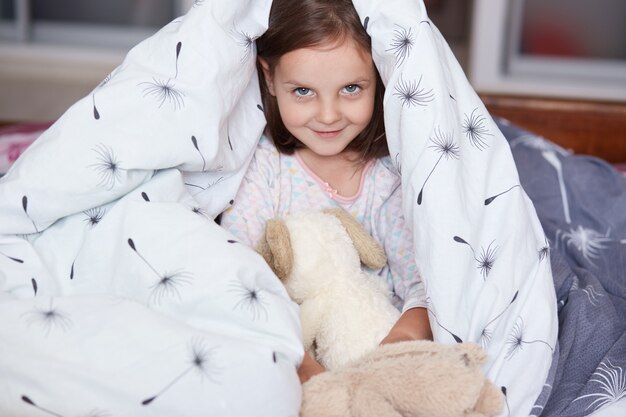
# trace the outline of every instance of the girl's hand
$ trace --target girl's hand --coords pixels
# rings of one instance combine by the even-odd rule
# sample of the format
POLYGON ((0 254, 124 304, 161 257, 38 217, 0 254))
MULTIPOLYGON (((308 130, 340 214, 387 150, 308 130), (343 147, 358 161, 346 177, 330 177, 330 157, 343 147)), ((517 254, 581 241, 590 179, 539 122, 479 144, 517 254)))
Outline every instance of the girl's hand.
POLYGON ((419 340, 432 340, 432 333, 429 322, 427 310, 424 308, 413 308, 404 312, 400 317, 387 336, 382 340, 381 344, 388 344, 402 341, 419 340))
POLYGON ((316 375, 326 371, 326 369, 320 364, 307 352, 305 352, 303 360, 297 372, 300 379, 301 384, 303 384, 311 378, 316 375))

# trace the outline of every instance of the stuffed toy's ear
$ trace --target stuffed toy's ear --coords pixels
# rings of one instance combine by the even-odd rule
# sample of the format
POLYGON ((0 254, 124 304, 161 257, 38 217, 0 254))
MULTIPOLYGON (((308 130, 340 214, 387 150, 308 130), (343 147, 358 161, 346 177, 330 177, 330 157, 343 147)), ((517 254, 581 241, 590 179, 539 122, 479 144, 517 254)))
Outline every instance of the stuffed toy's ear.
POLYGON ((293 253, 288 229, 285 223, 279 219, 275 218, 267 221, 265 233, 257 247, 257 250, 263 257, 280 280, 285 281, 291 273, 293 265, 293 253))
POLYGON ((362 225, 347 212, 340 208, 330 208, 323 211, 338 218, 346 230, 352 240, 355 247, 363 264, 371 268, 381 268, 386 264, 387 260, 383 249, 377 241, 364 229, 362 225))

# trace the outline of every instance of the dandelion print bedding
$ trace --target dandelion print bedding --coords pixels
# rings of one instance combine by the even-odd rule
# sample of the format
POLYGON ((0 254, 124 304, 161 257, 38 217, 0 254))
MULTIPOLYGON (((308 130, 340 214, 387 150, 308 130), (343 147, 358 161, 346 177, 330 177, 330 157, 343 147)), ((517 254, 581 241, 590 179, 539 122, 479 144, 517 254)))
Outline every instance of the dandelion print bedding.
MULTIPOLYGON (((520 174, 521 183, 533 201, 546 234, 548 253, 551 259, 558 304, 558 313, 560 328, 558 346, 544 390, 532 411, 534 416, 584 416, 605 410, 613 410, 606 415, 620 416, 626 413, 626 249, 626 182, 622 174, 609 164, 594 157, 575 155, 546 139, 511 125, 505 120, 498 120, 499 127, 508 139, 520 174)), ((527 343, 521 342, 520 348, 525 348, 527 343)))
MULTIPOLYGON (((0 415, 51 415, 169 416, 173 415, 298 416, 300 392, 296 368, 303 355, 297 309, 262 258, 213 222, 233 199, 265 124, 256 72, 254 41, 266 28, 271 1, 236 0, 229 2, 196 2, 187 13, 132 49, 120 66, 49 128, 12 166, 0 182, 0 370, 0 415)), ((487 350, 490 359, 483 370, 506 394, 506 416, 529 416, 557 363, 557 305, 551 265, 552 246, 519 179, 510 146, 468 83, 440 33, 430 21, 421 0, 357 0, 355 6, 373 41, 373 57, 386 85, 385 114, 391 155, 402 175, 405 216, 413 226, 416 259, 426 283, 434 337, 442 343, 477 342, 487 350)), ((586 252, 595 262, 604 241, 586 252)), ((575 239, 562 237, 560 247, 576 248, 575 239)), ((578 402, 598 406, 603 402, 587 396, 578 402)))

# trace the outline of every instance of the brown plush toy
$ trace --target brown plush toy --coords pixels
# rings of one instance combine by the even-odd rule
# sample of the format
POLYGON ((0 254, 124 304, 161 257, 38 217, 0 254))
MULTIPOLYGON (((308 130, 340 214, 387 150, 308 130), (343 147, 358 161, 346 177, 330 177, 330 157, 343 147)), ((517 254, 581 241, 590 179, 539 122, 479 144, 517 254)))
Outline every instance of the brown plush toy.
POLYGON ((303 397, 300 417, 494 417, 503 410, 503 393, 485 377, 480 366, 486 359, 485 353, 478 345, 467 343, 445 345, 430 341, 411 341, 383 345, 347 369, 326 372, 315 376, 303 385, 303 397))
POLYGON ((380 343, 400 314, 391 304, 381 280, 363 272, 360 263, 379 268, 387 262, 382 248, 351 215, 340 209, 331 209, 323 212, 298 213, 282 219, 273 219, 268 222, 265 235, 257 248, 284 284, 293 300, 300 305, 305 349, 320 361, 328 371, 315 376, 303 385, 302 417, 495 417, 503 407, 502 393, 484 376, 480 366, 487 358, 480 346, 464 343, 449 346, 429 341, 403 342, 381 346, 380 343))

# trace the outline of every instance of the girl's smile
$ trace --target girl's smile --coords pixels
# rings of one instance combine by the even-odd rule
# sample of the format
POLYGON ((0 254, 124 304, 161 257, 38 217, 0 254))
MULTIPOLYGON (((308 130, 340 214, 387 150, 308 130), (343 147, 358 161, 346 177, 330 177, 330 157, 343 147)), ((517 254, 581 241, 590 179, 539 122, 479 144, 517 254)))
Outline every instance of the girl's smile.
POLYGON ((337 137, 342 131, 342 129, 338 130, 330 131, 315 131, 320 137, 330 139, 337 137))

